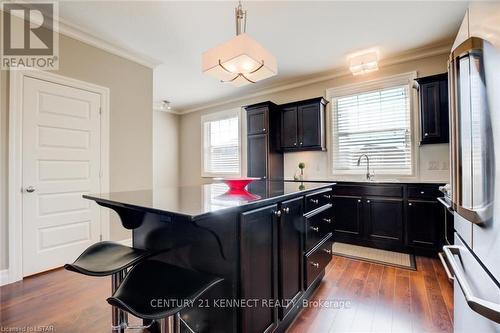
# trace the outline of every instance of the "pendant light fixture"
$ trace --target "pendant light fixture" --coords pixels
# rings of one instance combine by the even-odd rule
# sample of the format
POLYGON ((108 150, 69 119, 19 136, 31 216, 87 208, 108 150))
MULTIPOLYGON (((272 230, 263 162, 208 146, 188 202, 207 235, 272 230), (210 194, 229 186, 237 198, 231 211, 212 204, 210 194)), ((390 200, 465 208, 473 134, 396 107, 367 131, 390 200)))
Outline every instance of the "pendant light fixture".
POLYGON ((235 8, 236 28, 236 36, 229 40, 203 53, 202 58, 202 71, 217 78, 222 82, 228 82, 237 86, 241 86, 259 81, 268 78, 277 74, 277 63, 275 57, 255 40, 246 34, 246 22, 247 14, 246 9, 244 12, 241 3, 235 8))

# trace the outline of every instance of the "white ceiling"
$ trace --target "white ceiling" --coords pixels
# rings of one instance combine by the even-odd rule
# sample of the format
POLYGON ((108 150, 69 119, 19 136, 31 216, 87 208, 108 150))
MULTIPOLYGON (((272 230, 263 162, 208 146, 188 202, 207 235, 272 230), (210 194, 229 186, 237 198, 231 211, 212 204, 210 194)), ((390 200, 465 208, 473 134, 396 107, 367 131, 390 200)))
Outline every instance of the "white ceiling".
POLYGON ((60 3, 60 15, 63 19, 104 40, 162 62, 154 72, 154 101, 169 99, 175 111, 184 111, 227 98, 233 98, 258 91, 265 88, 299 80, 304 77, 334 69, 347 68, 346 56, 363 49, 378 48, 381 60, 404 51, 453 38, 456 33, 467 6, 467 2, 445 1, 410 1, 388 2, 370 1, 365 2, 303 1, 243 1, 244 9, 248 10, 247 32, 275 55, 278 62, 278 75, 262 82, 241 88, 233 87, 201 73, 201 53, 235 35, 234 12, 237 1, 205 1, 201 2, 185 1, 168 2, 124 1, 68 1, 60 3))

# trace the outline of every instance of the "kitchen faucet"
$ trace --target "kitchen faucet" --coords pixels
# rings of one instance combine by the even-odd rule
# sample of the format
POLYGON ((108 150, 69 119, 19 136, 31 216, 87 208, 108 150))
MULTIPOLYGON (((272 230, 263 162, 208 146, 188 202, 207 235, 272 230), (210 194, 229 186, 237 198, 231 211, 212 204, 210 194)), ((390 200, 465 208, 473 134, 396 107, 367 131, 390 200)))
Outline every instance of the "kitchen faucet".
POLYGON ((357 161, 357 166, 360 166, 361 159, 364 157, 366 157, 367 163, 366 180, 371 181, 374 175, 374 174, 369 172, 371 171, 370 170, 369 165, 370 165, 369 160, 369 156, 366 154, 361 154, 357 161))

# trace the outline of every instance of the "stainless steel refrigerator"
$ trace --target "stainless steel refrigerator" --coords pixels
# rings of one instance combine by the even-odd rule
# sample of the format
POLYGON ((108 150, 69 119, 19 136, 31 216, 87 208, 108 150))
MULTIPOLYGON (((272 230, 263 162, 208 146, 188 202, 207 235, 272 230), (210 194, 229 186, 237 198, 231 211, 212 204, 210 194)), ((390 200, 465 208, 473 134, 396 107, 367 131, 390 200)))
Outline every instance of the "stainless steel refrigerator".
MULTIPOLYGON (((451 151, 451 165, 452 205, 454 210, 455 240, 454 245, 443 246, 449 268, 454 274, 454 332, 500 332, 500 49, 498 43, 500 39, 500 16, 488 14, 484 18, 494 18, 491 22, 471 22, 471 15, 477 12, 468 12, 466 33, 470 34, 472 24, 491 25, 491 29, 485 33, 470 36, 453 49, 449 63, 451 151)), ((474 16, 475 21, 479 20, 480 16, 474 16)), ((490 9, 499 11, 498 6, 490 9)))

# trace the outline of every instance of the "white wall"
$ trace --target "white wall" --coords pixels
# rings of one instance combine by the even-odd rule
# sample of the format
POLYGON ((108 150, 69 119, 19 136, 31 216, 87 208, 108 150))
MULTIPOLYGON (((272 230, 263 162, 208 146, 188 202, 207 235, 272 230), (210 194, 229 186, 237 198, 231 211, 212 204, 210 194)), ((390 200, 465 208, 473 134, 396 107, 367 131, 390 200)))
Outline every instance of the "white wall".
POLYGON ((171 113, 153 110, 153 187, 157 188, 177 186, 179 182, 179 116, 171 113))
MULTIPOLYGON (((200 111, 182 115, 180 121, 180 181, 182 185, 206 183, 211 180, 201 178, 201 130, 200 119, 201 115, 265 101, 269 100, 279 104, 321 96, 325 96, 326 90, 330 88, 409 72, 416 71, 418 77, 422 77, 447 72, 447 54, 442 54, 420 59, 403 62, 388 66, 381 66, 379 71, 365 75, 357 76, 347 75, 328 80, 257 97, 248 98, 243 100, 205 109, 200 111)), ((449 182, 449 163, 448 144, 421 145, 418 149, 419 163, 417 167, 418 176, 410 180, 416 182, 449 182), (434 163, 439 170, 431 170, 430 167, 434 169, 434 163)), ((328 168, 328 152, 302 152, 300 153, 286 153, 284 160, 284 170, 286 178, 292 178, 299 161, 306 163, 306 179, 317 180, 330 179, 328 168)), ((246 139, 243 135, 243 150, 246 151, 246 139)), ((242 121, 243 130, 246 131, 246 122, 242 121)), ((242 162, 246 163, 246 154, 244 153, 242 162)), ((352 177, 345 180, 360 180, 352 177)), ((341 180, 340 176, 336 178, 337 180, 341 180)))

